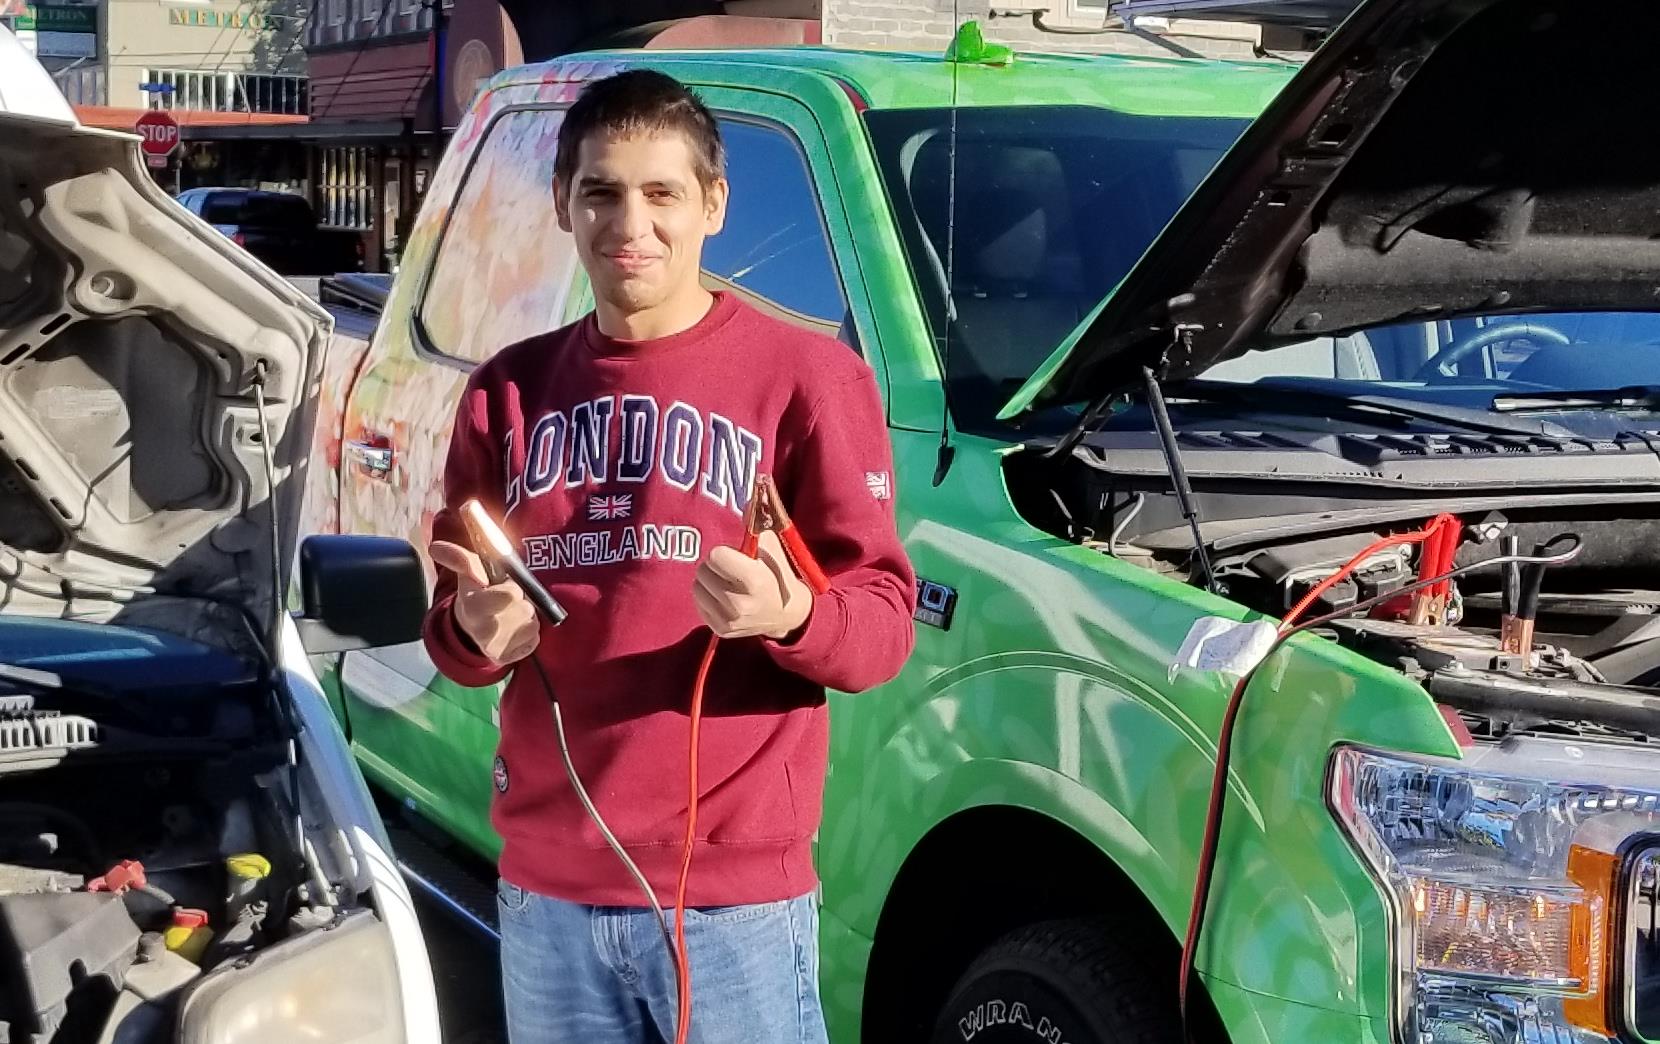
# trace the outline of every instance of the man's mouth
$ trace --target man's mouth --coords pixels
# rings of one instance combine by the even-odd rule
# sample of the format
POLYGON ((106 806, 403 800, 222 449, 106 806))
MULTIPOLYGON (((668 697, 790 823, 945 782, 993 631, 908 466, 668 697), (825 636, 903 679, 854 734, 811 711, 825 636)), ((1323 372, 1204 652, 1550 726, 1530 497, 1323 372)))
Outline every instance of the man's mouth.
POLYGON ((655 263, 658 259, 655 255, 633 252, 614 252, 606 255, 612 264, 625 271, 638 271, 646 268, 655 263))

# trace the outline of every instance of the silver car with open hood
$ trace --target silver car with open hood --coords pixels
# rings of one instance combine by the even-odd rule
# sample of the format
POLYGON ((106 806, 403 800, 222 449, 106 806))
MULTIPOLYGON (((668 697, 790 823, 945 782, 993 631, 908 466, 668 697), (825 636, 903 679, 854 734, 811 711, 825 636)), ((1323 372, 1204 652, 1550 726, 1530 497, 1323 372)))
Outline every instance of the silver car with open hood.
POLYGON ((411 639, 426 599, 419 563, 406 543, 336 537, 299 544, 292 529, 309 421, 308 404, 330 330, 326 313, 163 194, 146 171, 136 137, 85 128, 11 34, 0 31, 0 1039, 18 1042, 438 1041, 436 1002, 422 938, 382 825, 304 653, 411 639), (288 575, 299 577, 304 609, 290 615, 282 598, 288 575), (352 602, 368 577, 381 592, 374 607, 352 602))

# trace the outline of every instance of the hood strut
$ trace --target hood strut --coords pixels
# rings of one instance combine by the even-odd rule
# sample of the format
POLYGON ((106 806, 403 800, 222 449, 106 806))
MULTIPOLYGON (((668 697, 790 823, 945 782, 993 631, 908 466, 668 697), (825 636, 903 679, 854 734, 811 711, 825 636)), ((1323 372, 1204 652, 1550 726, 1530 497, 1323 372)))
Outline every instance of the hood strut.
POLYGON ((255 370, 250 382, 255 397, 267 489, 272 579, 271 619, 264 621, 267 629, 265 639, 272 663, 280 663, 280 632, 284 603, 281 561, 281 541, 277 496, 277 477, 265 393, 267 362, 263 359, 256 361, 255 370))
MULTIPOLYGON (((1157 373, 1150 367, 1143 367, 1147 400, 1180 509, 1193 534, 1195 560, 1205 589, 1215 593, 1215 578, 1201 531, 1199 513, 1171 423, 1157 373)), ((1177 340, 1191 339, 1191 328, 1178 327, 1177 340)))
MULTIPOLYGON (((1192 532, 1194 543, 1194 562, 1206 589, 1215 593, 1215 578, 1201 531, 1199 512, 1169 417, 1159 375, 1167 371, 1174 360, 1179 365, 1191 356, 1194 332, 1202 328, 1195 324, 1176 324, 1171 328, 1172 336, 1159 358, 1157 368, 1142 366, 1144 391, 1157 435, 1180 509, 1192 532)), ((1113 403, 1130 396, 1122 387, 1115 387, 1089 403, 1079 420, 1055 445, 1041 453, 1044 460, 1070 454, 1081 440, 1091 433, 1109 412, 1113 403)))
POLYGON ((270 692, 287 730, 288 779, 298 856, 319 874, 314 850, 306 834, 300 799, 298 725, 289 702, 276 692, 280 681, 282 627, 285 602, 281 560, 282 541, 277 495, 277 475, 265 394, 267 362, 259 359, 250 382, 255 398, 267 488, 272 579, 271 618, 266 622, 265 641, 272 672, 270 692))

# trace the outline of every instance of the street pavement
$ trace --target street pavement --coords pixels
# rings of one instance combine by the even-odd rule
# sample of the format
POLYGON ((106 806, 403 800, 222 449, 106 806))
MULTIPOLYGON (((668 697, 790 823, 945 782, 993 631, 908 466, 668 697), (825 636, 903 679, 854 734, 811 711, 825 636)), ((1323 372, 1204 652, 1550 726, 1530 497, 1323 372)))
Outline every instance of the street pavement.
POLYGON ((417 891, 415 895, 417 910, 428 946, 437 988, 444 1044, 496 1044, 507 1040, 502 1016, 498 953, 495 943, 417 891))

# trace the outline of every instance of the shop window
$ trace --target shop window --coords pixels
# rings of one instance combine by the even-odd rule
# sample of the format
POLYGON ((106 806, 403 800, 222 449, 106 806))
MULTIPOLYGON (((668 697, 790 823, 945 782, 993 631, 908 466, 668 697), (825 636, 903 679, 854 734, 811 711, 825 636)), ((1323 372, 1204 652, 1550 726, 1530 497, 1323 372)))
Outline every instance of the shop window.
POLYGON ((306 77, 297 76, 148 68, 144 70, 144 82, 156 88, 150 92, 148 107, 156 109, 228 111, 304 115, 308 110, 306 77))
POLYGON ((367 231, 374 227, 373 203, 372 156, 370 149, 344 147, 323 149, 320 167, 318 213, 319 224, 335 228, 367 231))

